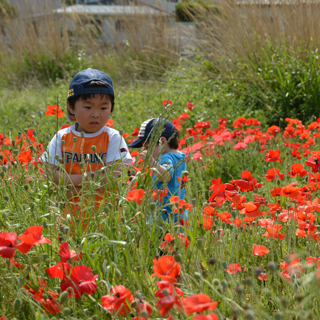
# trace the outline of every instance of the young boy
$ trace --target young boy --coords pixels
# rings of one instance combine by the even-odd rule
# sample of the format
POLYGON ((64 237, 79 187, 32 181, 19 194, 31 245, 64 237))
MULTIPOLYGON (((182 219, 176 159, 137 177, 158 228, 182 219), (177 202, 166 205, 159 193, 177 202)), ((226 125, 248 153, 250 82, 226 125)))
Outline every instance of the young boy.
MULTIPOLYGON (((57 185, 62 178, 64 185, 73 187, 67 193, 68 199, 79 203, 79 194, 83 181, 91 178, 91 175, 95 175, 103 167, 112 165, 120 160, 122 163, 129 164, 132 160, 126 144, 119 132, 106 126, 111 114, 114 109, 114 91, 112 81, 108 75, 101 71, 93 69, 86 69, 75 75, 70 84, 67 100, 67 117, 70 122, 75 122, 72 126, 58 131, 50 142, 46 151, 40 158, 42 162, 48 162, 53 170, 55 170, 54 180, 57 185)), ((119 164, 114 171, 114 177, 116 178, 119 172, 119 164)), ((101 198, 95 200, 101 200, 101 198)))
MULTIPOLYGON (((140 159, 147 160, 150 168, 155 168, 153 179, 154 182, 156 182, 155 189, 160 191, 167 187, 168 193, 163 200, 163 204, 162 219, 167 222, 172 213, 172 209, 170 203, 170 198, 177 196, 181 199, 185 199, 185 188, 181 186, 178 177, 182 178, 182 172, 186 170, 186 156, 181 152, 177 150, 179 146, 179 132, 173 124, 173 123, 167 120, 159 118, 153 118, 142 123, 139 132, 138 138, 128 146, 132 148, 138 148, 143 147, 142 151, 139 155, 140 159), (155 148, 151 155, 147 155, 149 146, 155 148), (156 160, 160 155, 160 161, 156 160)), ((179 218, 184 220, 188 218, 188 214, 186 210, 182 215, 174 213, 174 223, 180 223, 179 218)))

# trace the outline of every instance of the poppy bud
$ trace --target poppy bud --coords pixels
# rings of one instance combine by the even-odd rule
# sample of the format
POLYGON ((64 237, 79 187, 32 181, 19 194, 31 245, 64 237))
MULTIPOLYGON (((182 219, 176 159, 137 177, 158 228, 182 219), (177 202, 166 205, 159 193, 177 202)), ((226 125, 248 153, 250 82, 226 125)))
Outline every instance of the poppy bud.
POLYGON ((233 315, 237 316, 238 315, 240 311, 238 307, 234 306, 233 307, 232 306, 230 310, 233 315))
POLYGON ((165 296, 169 296, 170 294, 168 289, 166 288, 162 290, 162 292, 165 296))
POLYGON ((277 267, 276 263, 272 262, 274 261, 269 261, 267 264, 267 268, 272 271, 276 271, 277 267))
POLYGON ((2 218, 5 220, 7 218, 7 214, 6 213, 2 213, 2 218))
POLYGON ((201 248, 203 244, 203 243, 202 239, 197 239, 196 244, 198 248, 201 248))
POLYGON ((141 317, 144 318, 148 318, 148 311, 147 310, 143 310, 140 314, 141 317))
POLYGON ((250 277, 245 277, 243 281, 244 284, 248 286, 251 286, 252 284, 252 278, 250 277))
POLYGON ((1 154, 0 156, 0 160, 3 160, 4 159, 4 155, 1 154))
POLYGON ((28 190, 29 186, 25 184, 23 187, 26 191, 28 190))
POLYGON ((221 282, 221 286, 226 289, 228 286, 228 282, 226 280, 222 280, 221 282))
POLYGON ((296 301, 301 302, 305 297, 304 293, 303 292, 300 292, 296 293, 296 294, 294 298, 296 301))
POLYGON ((220 284, 220 280, 218 279, 213 279, 213 285, 215 286, 219 286, 220 284))
POLYGON ((211 259, 210 257, 207 261, 207 264, 211 265, 215 265, 217 262, 217 260, 211 257, 211 259))
POLYGON ((184 177, 184 175, 187 176, 189 175, 189 172, 187 171, 182 171, 181 173, 184 177))
POLYGON ((93 315, 92 318, 92 320, 98 320, 98 319, 97 315, 93 315))
POLYGON ((122 275, 119 269, 116 268, 115 271, 115 275, 118 280, 120 280, 122 276, 122 275))
POLYGON ((84 138, 85 134, 82 130, 81 133, 81 137, 84 138))
POLYGON ((259 267, 256 267, 254 271, 255 271, 255 273, 256 277, 257 277, 262 273, 264 272, 263 268, 259 267))
POLYGON ((65 144, 65 140, 62 140, 61 143, 62 146, 66 145, 65 144))
POLYGON ((93 144, 91 148, 94 153, 96 152, 96 146, 94 145, 93 144))
POLYGON ((9 196, 7 195, 5 195, 4 198, 4 200, 8 201, 9 200, 9 196))
POLYGON ((138 300, 142 300, 143 299, 143 295, 142 295, 141 291, 137 291, 135 295, 135 296, 138 300))
POLYGON ((237 217, 237 212, 236 211, 232 211, 231 214, 234 219, 237 217))
POLYGON ((285 296, 281 296, 280 298, 280 302, 283 307, 286 308, 287 306, 287 298, 285 296))
POLYGON ((283 319, 283 313, 280 311, 279 311, 275 313, 274 318, 275 320, 279 320, 283 319))
POLYGON ((199 272, 195 272, 194 275, 194 277, 198 280, 199 280, 203 277, 202 276, 199 272))
POLYGON ((48 190, 48 194, 50 197, 53 193, 54 189, 53 188, 49 188, 48 190))
POLYGON ((238 285, 235 287, 235 291, 238 295, 242 295, 244 291, 244 287, 242 285, 238 285))
POLYGON ((135 300, 131 302, 131 306, 135 309, 137 307, 138 303, 138 302, 139 301, 135 300))
POLYGON ((227 268, 228 264, 225 260, 223 263, 222 261, 222 266, 223 268, 227 268))
POLYGON ((59 298, 59 300, 60 304, 64 304, 68 299, 68 293, 69 292, 65 291, 63 292, 62 292, 59 298))
POLYGON ((70 308, 67 307, 63 309, 62 311, 66 316, 67 314, 67 316, 71 314, 72 312, 70 308))
POLYGON ((174 254, 174 258, 176 262, 182 262, 183 261, 182 257, 178 252, 175 256, 174 254))
POLYGON ((16 298, 14 301, 13 305, 13 309, 16 311, 19 311, 21 308, 22 303, 20 299, 21 298, 16 298))
POLYGON ((46 135, 46 138, 48 141, 51 140, 51 136, 50 135, 46 135))
POLYGON ((251 310, 252 309, 252 305, 250 303, 246 303, 243 305, 243 309, 246 310, 251 310))
POLYGON ((197 203, 197 199, 191 199, 191 204, 192 202, 193 207, 196 207, 197 203))
POLYGON ((44 252, 46 253, 43 253, 42 257, 44 261, 47 260, 48 256, 48 253, 44 252))
POLYGON ((43 113, 40 111, 38 111, 38 115, 40 119, 43 117, 43 113))
POLYGON ((137 267, 136 265, 136 269, 139 273, 142 269, 142 268, 139 264, 137 267))
POLYGON ((244 314, 244 318, 250 320, 251 320, 255 319, 255 315, 253 311, 251 310, 246 310, 244 314))
POLYGON ((3 179, 5 175, 5 174, 6 173, 2 172, 0 174, 3 179))
POLYGON ((75 143, 77 141, 77 137, 73 137, 73 142, 75 143))
POLYGON ((8 168, 5 164, 3 167, 2 165, 2 169, 5 173, 6 172, 8 168))

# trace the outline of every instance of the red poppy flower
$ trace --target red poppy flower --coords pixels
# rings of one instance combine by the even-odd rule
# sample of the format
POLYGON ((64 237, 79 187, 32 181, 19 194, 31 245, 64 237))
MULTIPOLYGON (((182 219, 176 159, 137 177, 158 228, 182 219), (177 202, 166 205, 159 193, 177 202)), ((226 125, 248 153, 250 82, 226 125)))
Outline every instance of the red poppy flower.
POLYGON ((50 292, 48 297, 45 300, 42 292, 37 292, 33 295, 33 299, 34 299, 40 303, 44 308, 46 313, 49 314, 49 313, 52 314, 60 313, 61 311, 61 307, 59 303, 55 300, 58 298, 58 295, 54 293, 50 292))
POLYGON ((175 305, 180 307, 181 305, 179 298, 176 296, 165 296, 161 298, 160 298, 156 305, 159 310, 159 312, 161 316, 165 316, 175 305))
POLYGON ((144 196, 145 192, 143 189, 136 189, 134 190, 128 191, 126 200, 127 199, 129 201, 135 201, 139 204, 142 204, 142 200, 144 196))
POLYGON ((187 110, 188 108, 191 112, 195 106, 195 105, 190 102, 187 102, 187 110))
POLYGON ((280 173, 280 169, 274 168, 268 170, 266 175, 265 176, 265 177, 267 181, 271 181, 275 179, 277 175, 280 180, 282 180, 284 178, 284 174, 280 173))
POLYGON ((269 227, 274 225, 274 221, 270 219, 259 219, 258 222, 260 226, 264 228, 269 227))
POLYGON ((299 175, 301 177, 305 176, 308 172, 305 170, 304 169, 303 165, 298 163, 299 164, 292 164, 291 167, 291 171, 287 173, 292 177, 296 177, 294 176, 299 175))
POLYGON ((245 214, 246 217, 253 218, 257 217, 262 216, 265 214, 259 210, 260 206, 261 206, 260 203, 250 202, 246 203, 244 203, 244 208, 241 210, 240 211, 241 214, 245 214))
POLYGON ((288 198, 292 199, 297 199, 300 194, 301 187, 295 187, 296 183, 295 181, 294 183, 290 184, 287 186, 283 187, 280 193, 280 196, 290 197, 288 198))
POLYGON ((189 315, 197 312, 201 312, 207 310, 214 310, 218 306, 218 302, 211 302, 211 298, 208 296, 202 293, 198 294, 195 294, 187 298, 183 299, 183 305, 185 312, 189 315))
POLYGON ((153 193, 153 199, 156 201, 160 200, 160 203, 163 203, 164 199, 168 194, 168 188, 163 189, 165 190, 154 190, 153 193))
POLYGON ((68 263, 64 263, 60 261, 57 265, 52 266, 45 269, 48 275, 52 278, 68 279, 67 278, 70 273, 71 265, 68 263))
POLYGON ((258 275, 258 279, 262 281, 262 280, 267 281, 268 279, 268 274, 266 273, 261 273, 258 275))
POLYGON ((281 228, 282 230, 282 225, 275 225, 271 227, 267 227, 267 232, 263 234, 263 236, 270 239, 275 239, 282 240, 287 237, 283 234, 280 234, 281 228))
POLYGON ((161 281, 156 283, 160 290, 156 291, 155 296, 155 297, 160 298, 166 297, 165 296, 165 294, 163 292, 164 289, 167 289, 169 293, 169 295, 173 295, 175 292, 178 296, 182 297, 184 294, 182 290, 174 286, 175 285, 167 281, 161 281))
POLYGON ((280 150, 269 150, 265 157, 265 161, 268 162, 280 162, 278 163, 282 164, 282 159, 280 157, 280 150))
POLYGON ((62 125, 60 129, 59 130, 59 131, 69 127, 72 125, 70 125, 64 124, 66 125, 62 125))
POLYGON ((208 315, 200 314, 199 314, 192 318, 192 320, 219 320, 219 317, 214 313, 212 313, 208 315))
POLYGON ((312 157, 305 161, 305 164, 311 167, 313 172, 315 173, 319 171, 320 165, 320 151, 316 152, 313 151, 311 152, 313 157, 312 157))
POLYGON ((69 260, 71 258, 72 261, 77 260, 78 262, 81 258, 81 254, 78 254, 74 251, 76 250, 69 250, 69 244, 66 242, 62 242, 64 243, 61 243, 59 252, 61 259, 60 261, 64 263, 65 262, 69 260))
POLYGON ((275 188, 271 190, 270 191, 272 197, 280 196, 280 194, 282 190, 281 186, 280 188, 273 187, 275 188))
POLYGON ((46 116, 55 115, 57 115, 59 119, 60 118, 64 117, 65 115, 64 111, 61 110, 60 106, 54 105, 50 105, 47 107, 47 111, 45 113, 46 116))
POLYGON ((113 123, 114 125, 114 120, 110 119, 109 119, 106 125, 106 126, 110 127, 114 127, 114 126, 113 123))
POLYGON ((254 255, 262 257, 266 254, 270 252, 265 246, 259 245, 254 245, 253 248, 253 253, 254 255))
POLYGON ((234 146, 235 151, 236 150, 246 149, 248 147, 246 143, 240 142, 238 143, 234 146))
POLYGON ((25 150, 27 151, 22 152, 17 156, 19 157, 17 157, 20 162, 25 163, 31 162, 32 158, 31 151, 29 150, 25 150))
POLYGON ((4 258, 9 258, 9 259, 13 258, 13 257, 15 253, 15 248, 17 245, 17 234, 12 232, 13 233, 4 232, 1 234, 0 232, 0 256, 2 256, 4 258))
POLYGON ((171 283, 173 283, 177 282, 176 276, 180 275, 180 266, 175 260, 173 256, 163 256, 158 259, 154 259, 153 264, 154 262, 153 268, 154 272, 151 276, 156 276, 171 283))
POLYGON ((164 100, 163 102, 163 106, 166 107, 167 106, 171 106, 172 105, 172 101, 170 100, 164 100))
POLYGON ((94 275, 89 267, 82 265, 72 267, 70 278, 62 280, 60 286, 63 292, 69 288, 73 288, 74 292, 76 298, 78 298, 85 293, 89 295, 93 294, 97 288, 97 284, 96 280, 98 277, 98 275, 94 275))
POLYGON ((128 302, 131 303, 134 299, 134 297, 129 289, 125 288, 123 285, 119 285, 113 287, 110 292, 111 293, 110 295, 102 296, 101 299, 101 304, 103 308, 105 308, 113 314, 115 314, 120 308, 120 314, 124 316, 129 312, 130 312, 130 308, 129 307, 128 302))
POLYGON ((224 269, 224 271, 226 271, 227 273, 227 270, 230 274, 234 274, 238 272, 245 271, 246 269, 247 268, 242 269, 244 268, 241 268, 241 264, 240 263, 236 263, 234 264, 230 264, 228 267, 228 269, 224 269))
POLYGON ((21 241, 16 247, 21 253, 28 253, 34 245, 37 245, 47 243, 51 243, 51 241, 46 238, 42 236, 43 227, 41 226, 34 226, 29 228, 18 237, 21 241))

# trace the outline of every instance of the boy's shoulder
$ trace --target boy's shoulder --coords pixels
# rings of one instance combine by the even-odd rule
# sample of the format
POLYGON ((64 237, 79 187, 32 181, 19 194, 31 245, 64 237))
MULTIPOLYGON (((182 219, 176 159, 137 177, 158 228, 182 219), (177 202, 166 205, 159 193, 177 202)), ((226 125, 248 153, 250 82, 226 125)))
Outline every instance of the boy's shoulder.
POLYGON ((169 152, 162 155, 161 158, 161 162, 165 162, 166 161, 174 163, 181 161, 181 159, 186 158, 185 154, 180 151, 176 150, 179 152, 177 153, 169 152))

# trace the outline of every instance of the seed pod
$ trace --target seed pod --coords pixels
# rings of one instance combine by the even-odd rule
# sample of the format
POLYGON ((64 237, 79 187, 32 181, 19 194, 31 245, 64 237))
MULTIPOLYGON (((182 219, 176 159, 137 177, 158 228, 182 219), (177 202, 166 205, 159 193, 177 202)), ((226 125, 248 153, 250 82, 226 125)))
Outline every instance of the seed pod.
POLYGON ((115 275, 118 280, 120 280, 122 276, 122 275, 119 269, 117 267, 115 270, 115 275))
POLYGON ((7 214, 6 213, 2 213, 2 218, 5 220, 7 218, 7 214))
POLYGON ((174 258, 176 262, 182 262, 183 261, 182 257, 178 252, 175 256, 174 254, 174 258))
POLYGON ((253 311, 251 310, 246 310, 244 314, 244 318, 249 320, 253 320, 255 319, 255 315, 253 311))
POLYGON ((143 299, 143 295, 142 295, 141 291, 137 291, 135 295, 135 296, 138 300, 142 300, 143 299))
POLYGON ((13 305, 13 309, 16 311, 19 311, 21 309, 22 303, 20 299, 21 298, 16 298, 14 301, 13 305))
POLYGON ((3 167, 2 165, 2 170, 5 172, 7 172, 8 167, 5 165, 3 167))
POLYGON ((48 141, 52 139, 51 138, 50 135, 46 135, 46 138, 48 141))
POLYGON ((81 133, 81 137, 84 138, 85 134, 82 130, 81 133))
POLYGON ((222 280, 221 282, 221 286, 226 289, 228 286, 228 282, 226 280, 222 280))
POLYGON ((168 289, 166 288, 162 290, 162 292, 165 296, 169 296, 170 294, 168 289))
POLYGON ((234 316, 237 316, 240 312, 239 308, 235 306, 233 306, 233 308, 232 306, 230 310, 231 312, 234 316))
POLYGON ((26 184, 22 187, 27 191, 29 187, 27 184, 26 184))
POLYGON ((7 195, 5 195, 4 198, 4 200, 8 201, 9 200, 9 196, 7 195))
POLYGON ((70 308, 67 307, 63 309, 62 311, 66 316, 67 314, 67 316, 71 314, 71 312, 72 312, 70 308))
POLYGON ((299 292, 297 293, 296 293, 295 297, 294 297, 296 301, 301 302, 305 297, 304 293, 303 292, 299 292))
POLYGON ((220 284, 220 280, 218 279, 213 279, 213 285, 215 286, 219 286, 220 284))
POLYGON ((38 115, 40 118, 40 120, 43 116, 43 113, 40 111, 38 111, 38 115))
POLYGON ((77 141, 77 137, 73 137, 73 142, 75 143, 77 141))
POLYGON ((238 295, 242 295, 244 291, 244 287, 242 285, 238 285, 235 287, 235 291, 238 295))
POLYGON ((201 248, 203 244, 203 240, 201 239, 197 239, 196 244, 198 248, 201 248))
POLYGON ((142 318, 146 318, 147 320, 148 316, 148 311, 147 310, 143 310, 140 314, 140 315, 142 318))
POLYGON ((68 295, 69 296, 67 291, 63 291, 65 292, 62 292, 59 298, 59 300, 60 304, 64 304, 68 299, 68 295))
POLYGON ((202 276, 199 272, 195 272, 194 275, 194 277, 198 280, 202 278, 202 276))
POLYGON ((217 262, 217 260, 211 257, 211 258, 208 259, 207 262, 208 265, 215 265, 217 262))
POLYGON ((94 145, 93 144, 91 148, 94 153, 96 152, 96 146, 94 145))
POLYGON ((275 313, 274 318, 275 320, 279 320, 283 319, 283 313, 280 311, 279 311, 275 313))
POLYGON ((267 264, 267 268, 271 271, 276 271, 277 267, 276 263, 272 261, 269 261, 267 264))
POLYGON ((252 278, 250 277, 245 277, 243 281, 245 285, 250 286, 252 285, 252 278))

